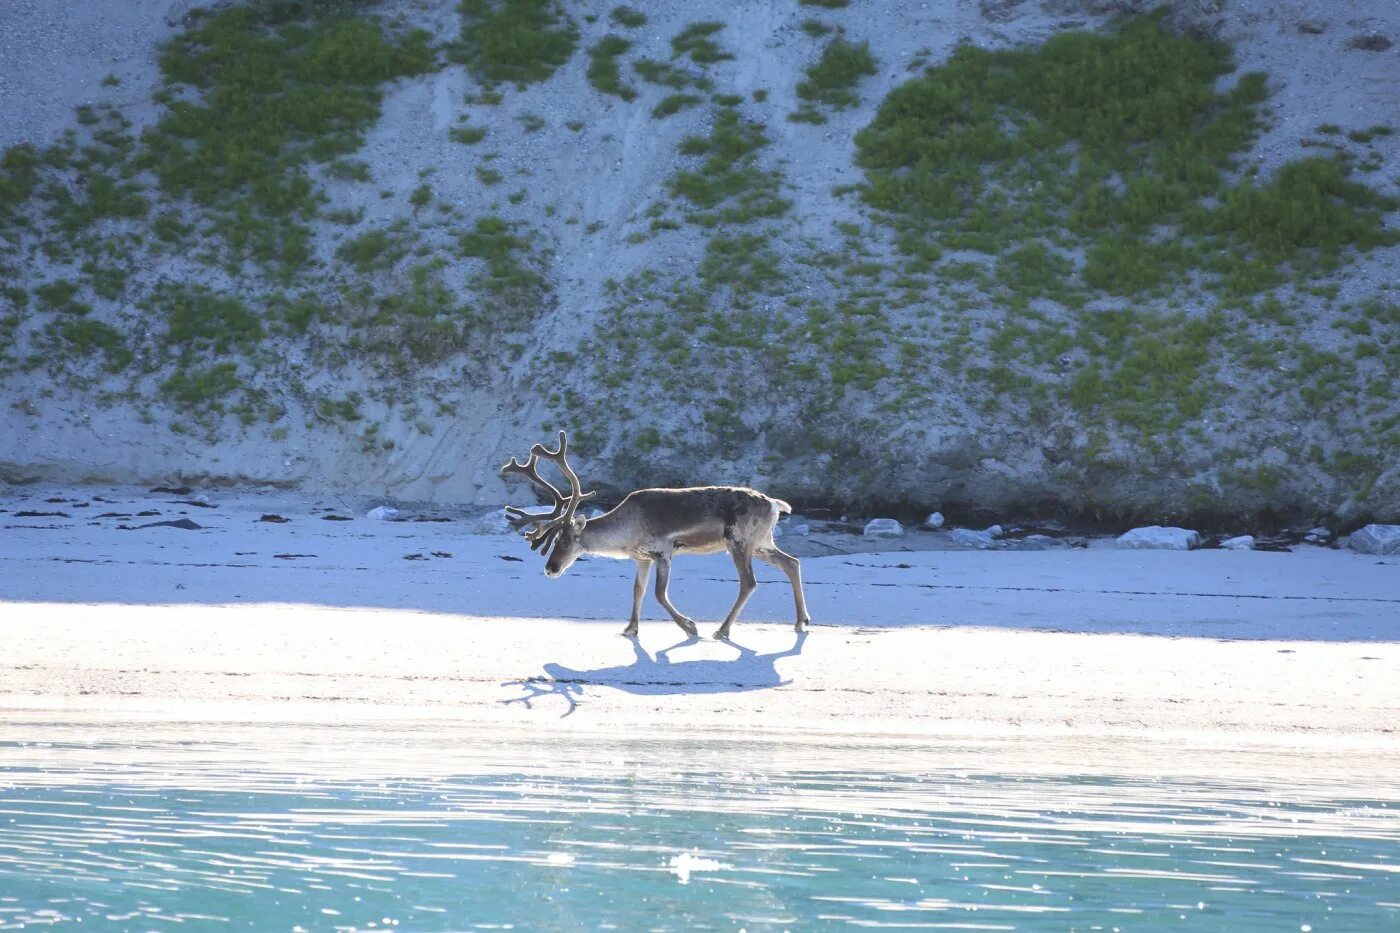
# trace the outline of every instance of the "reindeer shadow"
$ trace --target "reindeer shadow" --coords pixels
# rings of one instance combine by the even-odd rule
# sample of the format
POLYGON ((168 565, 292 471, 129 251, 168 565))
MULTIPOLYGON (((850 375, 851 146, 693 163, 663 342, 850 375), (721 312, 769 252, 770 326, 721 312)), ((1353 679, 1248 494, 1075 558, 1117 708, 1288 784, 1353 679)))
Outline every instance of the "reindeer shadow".
POLYGON ((777 659, 800 655, 807 636, 806 631, 796 634, 791 647, 781 651, 759 653, 730 639, 723 643, 737 650, 738 656, 727 660, 706 658, 687 660, 671 660, 670 652, 700 643, 701 639, 689 638, 649 655, 636 637, 631 637, 635 657, 631 664, 579 670, 554 662, 543 664, 544 675, 506 682, 502 686, 519 686, 526 692, 523 696, 502 700, 504 704, 519 703, 533 709, 533 701, 546 696, 561 696, 570 706, 563 716, 571 715, 577 708, 587 686, 605 686, 640 695, 696 694, 742 692, 783 686, 792 682, 781 678, 776 669, 777 659))

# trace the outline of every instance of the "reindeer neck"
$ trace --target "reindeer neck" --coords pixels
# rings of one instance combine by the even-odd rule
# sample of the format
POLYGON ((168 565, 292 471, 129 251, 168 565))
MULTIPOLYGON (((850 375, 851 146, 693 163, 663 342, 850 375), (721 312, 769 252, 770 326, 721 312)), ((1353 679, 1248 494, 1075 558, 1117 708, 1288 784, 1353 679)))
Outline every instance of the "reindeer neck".
POLYGON ((638 556, 634 552, 636 540, 629 522, 620 519, 614 511, 588 521, 580 534, 579 541, 585 552, 602 556, 626 559, 632 559, 638 556))

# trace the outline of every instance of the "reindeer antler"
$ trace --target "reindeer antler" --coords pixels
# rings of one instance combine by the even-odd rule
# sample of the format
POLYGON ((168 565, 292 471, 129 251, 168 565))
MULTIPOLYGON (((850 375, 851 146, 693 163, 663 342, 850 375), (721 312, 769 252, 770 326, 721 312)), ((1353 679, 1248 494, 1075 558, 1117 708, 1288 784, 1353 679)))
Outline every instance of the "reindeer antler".
POLYGON ((580 479, 567 461, 567 436, 565 431, 559 430, 557 450, 550 450, 540 443, 533 445, 525 462, 519 462, 514 456, 500 469, 500 474, 519 473, 541 487, 553 497, 554 505, 551 512, 544 514, 532 513, 518 507, 506 506, 505 511, 511 524, 530 542, 532 551, 547 547, 563 526, 571 522, 579 504, 585 499, 594 496, 594 492, 583 492, 580 479), (539 475, 537 462, 541 459, 550 460, 557 465, 570 483, 571 491, 567 497, 552 484, 539 475))

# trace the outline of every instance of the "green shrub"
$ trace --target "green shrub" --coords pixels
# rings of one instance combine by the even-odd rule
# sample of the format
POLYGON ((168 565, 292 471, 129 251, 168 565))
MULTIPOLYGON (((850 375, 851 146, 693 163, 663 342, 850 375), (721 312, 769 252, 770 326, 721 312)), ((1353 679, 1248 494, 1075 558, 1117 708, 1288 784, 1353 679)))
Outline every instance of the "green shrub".
POLYGON ((121 372, 133 361, 134 355, 126 343, 121 332, 109 324, 89 318, 67 318, 54 322, 53 333, 75 355, 86 357, 101 355, 104 360, 104 368, 111 373, 121 372))
POLYGON ((704 65, 734 58, 731 54, 724 52, 718 44, 710 37, 722 30, 724 26, 723 22, 713 21, 692 23, 671 39, 672 53, 673 58, 688 56, 697 64, 704 65))
POLYGON ((485 138, 488 130, 484 127, 455 127, 449 130, 449 137, 456 142, 466 145, 473 145, 485 138))
POLYGON ((237 349, 245 351, 264 336, 261 320, 236 297, 218 293, 202 286, 186 285, 162 285, 157 288, 143 305, 163 318, 166 325, 163 343, 183 353, 203 351, 225 354, 237 349))
MULTIPOLYGON (((901 233, 901 242, 928 241, 949 248, 997 253, 1042 240, 1059 243, 1084 255, 1079 277, 1089 288, 1126 296, 1198 278, 1226 295, 1241 296, 1279 283, 1281 262, 1307 270, 1333 268, 1346 247, 1367 249, 1393 241, 1380 220, 1395 204, 1347 177, 1340 161, 1304 160, 1284 167, 1268 183, 1232 179, 1238 157, 1259 132, 1258 105, 1266 96, 1266 81, 1257 73, 1242 75, 1231 89, 1217 90, 1218 79, 1233 68, 1228 47, 1217 42, 1169 33, 1160 13, 1127 21, 1110 33, 1063 32, 1038 47, 997 52, 961 45, 944 64, 890 92, 870 124, 856 135, 857 161, 866 171, 865 200, 901 233)), ((805 93, 819 98, 815 80, 805 93)))
POLYGON ((544 80, 572 57, 578 38, 577 29, 566 19, 557 0, 462 0, 458 7, 464 17, 460 48, 453 53, 454 59, 463 62, 481 80, 487 82, 513 82, 521 85, 544 80))
POLYGON ((342 243, 336 250, 337 258, 352 265, 361 275, 390 268, 406 255, 408 247, 401 234, 391 229, 380 228, 366 231, 342 243))
POLYGON ((77 300, 76 296, 81 288, 77 283, 66 280, 59 280, 40 285, 32 289, 41 307, 49 311, 79 316, 88 314, 92 310, 90 305, 77 300))
POLYGON ((380 26, 336 5, 282 2, 236 7, 198 19, 196 25, 163 46, 159 61, 168 88, 186 84, 200 93, 196 101, 170 98, 164 116, 147 136, 139 164, 154 171, 167 194, 188 197, 225 217, 220 226, 229 244, 259 260, 293 270, 308 259, 309 233, 302 222, 316 213, 315 186, 303 167, 310 162, 329 162, 359 147, 364 130, 378 117, 382 82, 431 68, 433 59, 426 32, 413 32, 392 43, 380 26))
POLYGON ((853 89, 862 77, 876 74, 875 61, 866 42, 855 44, 838 37, 827 44, 819 60, 805 71, 806 79, 797 85, 797 96, 803 100, 838 108, 851 107, 859 101, 853 89))
POLYGON ((225 409, 225 403, 246 389, 246 385, 238 375, 236 363, 227 362, 215 364, 206 368, 179 369, 161 384, 160 391, 168 400, 182 407, 194 417, 201 418, 210 413, 222 413, 225 409))
POLYGON ((631 42, 616 35, 606 35, 589 50, 590 63, 587 72, 588 79, 596 89, 603 93, 620 97, 625 101, 632 101, 637 95, 635 89, 621 82, 619 65, 617 59, 630 48, 631 42))
POLYGON ((637 28, 648 22, 645 14, 628 6, 621 5, 611 10, 610 21, 627 28, 637 28))
POLYGON ((676 93, 665 96, 652 110, 651 117, 658 119, 663 119, 676 113, 683 109, 693 106, 702 102, 702 98, 688 93, 676 93))
POLYGON ((747 121, 734 108, 722 108, 717 111, 709 137, 686 137, 678 144, 682 155, 706 156, 698 167, 676 173, 668 183, 668 189, 675 196, 687 199, 697 210, 689 214, 689 219, 704 226, 713 226, 720 223, 741 223, 784 214, 791 204, 780 196, 780 181, 775 173, 761 170, 756 164, 756 154, 767 142, 762 125, 747 121))

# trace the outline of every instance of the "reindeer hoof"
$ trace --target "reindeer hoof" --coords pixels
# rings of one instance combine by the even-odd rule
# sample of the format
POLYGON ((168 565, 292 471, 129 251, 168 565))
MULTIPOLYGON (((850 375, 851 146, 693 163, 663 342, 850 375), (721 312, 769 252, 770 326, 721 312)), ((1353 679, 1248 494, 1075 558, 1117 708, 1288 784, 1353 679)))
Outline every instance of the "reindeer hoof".
POLYGON ((623 637, 634 638, 638 636, 638 629, 634 627, 627 627, 621 634, 623 637))
POLYGON ((698 630, 693 620, 687 619, 677 620, 677 625, 690 637, 694 638, 698 637, 698 630))
POLYGON ((794 628, 795 631, 800 633, 806 631, 810 628, 811 621, 810 617, 805 619, 801 619, 796 622, 794 628))
POLYGON ((721 628, 714 633, 713 640, 727 641, 729 638, 729 631, 725 628, 721 628))

